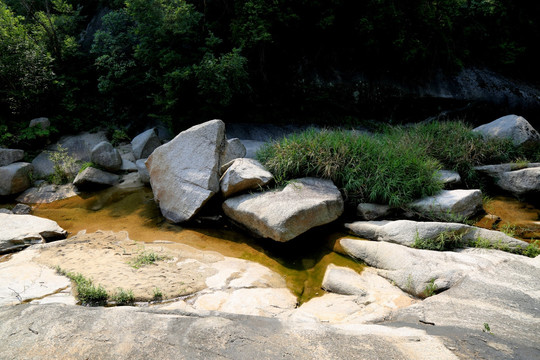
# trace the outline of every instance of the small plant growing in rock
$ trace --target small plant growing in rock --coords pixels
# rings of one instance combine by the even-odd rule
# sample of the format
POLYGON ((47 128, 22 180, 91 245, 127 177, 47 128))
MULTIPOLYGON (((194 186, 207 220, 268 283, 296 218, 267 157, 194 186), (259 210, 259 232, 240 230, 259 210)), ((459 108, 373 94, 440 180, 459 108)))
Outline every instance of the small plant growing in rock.
POLYGON ((493 333, 491 331, 490 327, 488 323, 484 323, 483 325, 483 329, 482 332, 485 332, 490 334, 493 335, 493 333))
POLYGON ((426 298, 431 296, 435 295, 437 288, 437 287, 434 282, 435 282, 435 279, 431 279, 427 285, 424 291, 424 295, 426 298))
POLYGON ((153 298, 155 301, 159 301, 163 299, 163 295, 162 291, 158 288, 157 287, 153 289, 153 298))
POLYGON ((91 280, 86 278, 80 273, 75 274, 62 269, 58 265, 55 270, 60 274, 65 276, 69 278, 74 282, 76 286, 77 298, 81 301, 82 305, 87 305, 94 306, 105 305, 108 299, 108 295, 104 288, 100 284, 96 287, 91 280))
POLYGON ((112 296, 111 299, 112 300, 116 302, 116 305, 122 306, 123 305, 132 305, 134 302, 134 296, 132 290, 125 290, 121 288, 118 288, 117 293, 112 296))
POLYGON ((168 257, 160 255, 152 251, 144 251, 138 254, 136 258, 129 262, 129 264, 133 267, 137 269, 145 265, 149 265, 153 264, 158 261, 164 260, 168 257))
POLYGON ((55 184, 64 184, 74 179, 73 173, 76 165, 76 159, 69 155, 66 148, 59 144, 56 151, 49 152, 49 159, 53 162, 53 166, 54 172, 50 177, 50 181, 55 184))
POLYGON ((434 238, 428 239, 421 239, 417 233, 414 244, 412 246, 413 248, 422 249, 442 251, 451 250, 464 247, 465 245, 463 241, 463 233, 458 231, 444 231, 434 238))

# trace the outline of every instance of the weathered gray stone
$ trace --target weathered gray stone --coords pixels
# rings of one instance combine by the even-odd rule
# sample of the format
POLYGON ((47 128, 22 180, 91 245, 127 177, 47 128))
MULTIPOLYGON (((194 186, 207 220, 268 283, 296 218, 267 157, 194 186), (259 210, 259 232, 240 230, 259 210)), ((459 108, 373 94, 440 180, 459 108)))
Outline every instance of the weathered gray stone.
POLYGON ((495 183, 501 188, 511 193, 516 196, 533 195, 537 196, 540 192, 540 167, 533 168, 529 168, 513 171, 500 173, 495 183))
POLYGON ((138 169, 135 163, 131 161, 124 159, 122 159, 122 164, 120 168, 120 171, 125 172, 137 172, 138 170, 138 169))
POLYGON ((16 201, 23 203, 31 204, 40 203, 49 203, 60 200, 78 195, 77 194, 75 187, 71 182, 70 184, 60 185, 49 184, 28 189, 17 197, 16 201))
POLYGON ((393 209, 387 205, 376 204, 370 203, 360 203, 357 207, 357 214, 361 219, 368 220, 373 220, 377 219, 382 218, 391 214, 393 209))
POLYGON ((24 158, 24 151, 19 149, 6 149, 0 148, 0 167, 8 165, 21 160, 24 158))
POLYGON ((438 171, 437 171, 436 175, 444 185, 447 188, 454 187, 457 185, 461 184, 461 178, 458 172, 447 170, 440 170, 438 171))
POLYGON ((130 142, 129 144, 122 144, 117 147, 118 150, 123 160, 126 160, 135 163, 137 159, 136 160, 132 150, 132 146, 130 142))
POLYGON ((73 182, 76 187, 80 189, 88 189, 101 187, 108 186, 112 186, 118 183, 120 177, 117 175, 91 167, 88 167, 77 175, 73 182))
POLYGON ((66 236, 67 232, 63 229, 54 221, 30 215, 18 215, 0 214, 0 253, 19 250, 33 244, 42 243, 48 239, 62 238, 66 236))
MULTIPOLYGON (((107 140, 105 133, 101 131, 94 133, 82 133, 78 135, 62 137, 58 143, 53 145, 49 146, 47 150, 42 152, 31 162, 34 167, 34 172, 37 177, 46 177, 54 174, 54 165, 50 158, 50 152, 57 151, 59 145, 60 145, 67 150, 67 154, 75 160, 82 162, 87 162, 91 161, 91 150, 99 143, 107 140)), ((74 167, 70 170, 73 175, 77 174, 79 167, 74 167)))
POLYGON ((138 159, 135 164, 140 178, 143 183, 146 184, 150 184, 150 175, 145 163, 147 159, 138 159))
POLYGON ((120 169, 122 165, 122 159, 118 150, 113 147, 109 142, 103 141, 94 146, 91 152, 91 161, 109 171, 116 171, 120 169))
POLYGON ((14 213, 10 210, 6 208, 0 208, 0 214, 12 214, 14 213))
POLYGON ((344 267, 339 267, 332 264, 329 264, 326 270, 322 283, 322 287, 324 290, 343 295, 358 295, 363 296, 367 295, 365 284, 358 273, 351 269, 344 267))
POLYGON ((506 163, 504 164, 489 165, 479 166, 475 167, 474 170, 479 172, 490 176, 494 178, 498 177, 500 173, 507 172, 524 169, 525 168, 529 168, 540 167, 540 163, 528 163, 524 164, 514 163, 506 163))
POLYGON ((466 218, 472 216, 482 209, 482 194, 480 190, 443 190, 434 196, 426 197, 409 204, 410 208, 421 213, 421 214, 446 220, 452 220, 466 218))
POLYGON ((152 128, 136 136, 131 142, 132 150, 136 160, 144 158, 148 158, 153 151, 160 146, 161 146, 161 142, 154 129, 152 128))
POLYGON ((399 220, 395 221, 360 221, 344 225, 353 234, 359 237, 377 241, 391 242, 407 246, 412 246, 416 240, 423 240, 434 239, 443 234, 451 232, 460 236, 465 245, 469 242, 475 241, 481 239, 495 245, 506 245, 511 248, 525 247, 529 244, 525 242, 511 237, 501 232, 479 228, 459 223, 435 222, 419 222, 407 220, 399 220))
POLYGON ((149 171, 151 184, 155 199, 159 204, 163 216, 170 221, 177 223, 186 221, 192 218, 199 210, 213 195, 219 191, 219 160, 225 138, 225 124, 220 120, 211 120, 182 132, 169 142, 157 148, 147 160, 146 165, 149 171))
POLYGON ((280 191, 272 191, 255 194, 248 194, 228 199, 223 204, 223 209, 226 215, 236 222, 241 224, 254 233, 259 236, 282 242, 288 241, 314 227, 329 223, 337 219, 343 212, 343 200, 339 191, 331 181, 312 178, 301 178, 293 181, 280 191))
POLYGON ((39 117, 41 118, 36 118, 31 120, 29 124, 30 129, 32 127, 39 126, 43 129, 46 129, 50 127, 50 122, 48 118, 44 117, 39 117))
POLYGON ((27 215, 31 213, 32 212, 32 208, 29 206, 24 204, 18 203, 13 207, 12 212, 13 214, 22 215, 27 215))
POLYGON ((273 175, 264 168, 264 166, 254 159, 240 158, 233 161, 222 176, 220 184, 221 191, 224 197, 227 198, 234 194, 245 190, 256 189, 266 185, 273 180, 273 175))
POLYGON ((220 157, 220 166, 228 163, 235 159, 245 157, 246 153, 246 148, 238 138, 234 138, 232 139, 228 139, 225 144, 223 151, 220 157))
POLYGON ((18 162, 20 163, 13 163, 9 165, 0 167, 0 196, 10 195, 19 193, 27 189, 31 186, 30 174, 31 174, 33 170, 33 166, 29 163, 18 162))
POLYGON ((508 115, 478 127, 472 130, 488 137, 503 138, 510 138, 515 145, 536 144, 540 143, 540 135, 530 124, 527 120, 520 116, 514 115, 508 115))

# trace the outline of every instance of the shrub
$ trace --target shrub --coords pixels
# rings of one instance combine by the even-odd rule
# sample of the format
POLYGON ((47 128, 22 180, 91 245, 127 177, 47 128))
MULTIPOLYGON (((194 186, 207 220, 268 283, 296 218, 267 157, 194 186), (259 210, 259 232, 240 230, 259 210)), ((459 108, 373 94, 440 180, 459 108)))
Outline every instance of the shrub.
POLYGON ((76 285, 77 296, 83 305, 97 306, 106 304, 108 297, 108 295, 104 288, 100 285, 96 287, 90 279, 85 278, 82 274, 78 273, 76 274, 68 272, 64 270, 59 267, 56 267, 57 272, 62 275, 66 276, 72 280, 76 285))
POLYGON ((76 160, 72 156, 67 153, 67 149, 63 147, 59 144, 56 151, 49 152, 49 158, 53 163, 54 172, 51 177, 50 181, 55 184, 63 184, 73 180, 74 178, 73 174, 76 164, 76 160))
POLYGON ((464 247, 466 245, 463 241, 463 232, 455 231, 445 231, 440 233, 437 237, 429 239, 424 239, 420 238, 417 234, 414 244, 413 243, 412 248, 433 250, 440 251, 444 251, 451 250, 464 247))
POLYGON ((132 290, 127 290, 127 291, 121 288, 118 288, 117 293, 112 296, 111 299, 112 300, 116 302, 116 305, 122 306, 123 305, 130 305, 134 303, 134 296, 132 290))

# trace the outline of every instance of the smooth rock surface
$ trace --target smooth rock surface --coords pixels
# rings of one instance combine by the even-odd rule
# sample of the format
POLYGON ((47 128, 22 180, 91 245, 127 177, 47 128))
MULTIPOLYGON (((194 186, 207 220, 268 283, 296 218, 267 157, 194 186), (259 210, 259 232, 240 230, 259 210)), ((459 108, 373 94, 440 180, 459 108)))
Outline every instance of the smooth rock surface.
POLYGON ((473 131, 480 133, 485 136, 499 138, 510 138, 515 145, 534 144, 540 144, 540 135, 530 124, 525 118, 515 115, 507 115, 491 122, 480 126, 474 129, 473 131))
POLYGON ((15 162, 17 162, 23 159, 24 157, 24 151, 19 149, 6 149, 0 148, 0 167, 6 166, 15 162))
MULTIPOLYGON (((37 177, 46 177, 54 173, 54 163, 49 159, 50 152, 57 151, 59 145, 60 145, 67 150, 67 154, 75 160, 82 162, 87 162, 91 161, 91 150, 99 143, 107 140, 105 132, 101 131, 100 132, 92 133, 85 132, 74 136, 65 136, 60 139, 58 143, 48 147, 46 151, 41 152, 32 162, 34 168, 34 172, 37 177)), ((76 175, 80 167, 76 167, 70 169, 72 174, 76 175)))
POLYGON ((122 164, 120 168, 120 171, 125 172, 137 172, 138 170, 136 165, 135 162, 130 161, 125 159, 122 159, 122 164))
POLYGON ((435 222, 419 222, 407 220, 398 220, 394 221, 361 221, 345 224, 345 227, 354 235, 372 240, 390 242, 411 247, 417 239, 422 240, 433 239, 444 233, 452 232, 461 236, 464 243, 475 241, 480 238, 494 245, 506 245, 512 248, 520 247, 525 248, 528 243, 511 237, 501 232, 484 229, 459 223, 435 222))
POLYGON ((288 241, 314 227, 330 223, 335 220, 343 213, 344 207, 343 200, 339 191, 330 180, 311 178, 302 178, 293 181, 280 191, 271 191, 255 194, 248 194, 228 199, 223 204, 223 209, 226 215, 236 222, 244 226, 258 236, 282 242, 288 241))
POLYGON ((477 213, 482 207, 482 192, 479 190, 442 190, 441 192, 433 196, 422 198, 408 205, 410 208, 421 213, 421 214, 446 220, 453 220, 467 218, 477 213))
POLYGON ((33 244, 42 243, 49 239, 53 239, 64 238, 68 233, 63 229, 54 221, 30 215, 20 215, 0 214, 0 253, 20 250, 33 244))
POLYGON ((92 148, 91 153, 91 161, 96 164, 104 168, 109 171, 116 171, 120 169, 122 165, 122 159, 118 150, 113 147, 109 142, 103 141, 92 148))
POLYGON ((77 175, 73 182, 74 185, 79 189, 88 189, 114 185, 117 184, 120 178, 118 175, 106 172, 92 167, 88 167, 77 175))
POLYGON ((29 163, 19 162, 17 163, 13 163, 9 165, 0 167, 0 196, 10 195, 19 193, 28 189, 31 185, 30 175, 33 171, 33 166, 29 163))
POLYGON ((17 197, 16 200, 18 202, 30 204, 41 203, 49 203, 60 200, 75 196, 77 196, 76 188, 71 182, 70 184, 60 185, 50 184, 34 187, 28 189, 17 197))
POLYGON ((233 161, 223 175, 220 181, 220 187, 222 195, 226 198, 242 191, 260 188, 266 185, 273 180, 273 175, 264 168, 264 166, 254 159, 242 158, 233 161))
POLYGON ((536 167, 532 168, 528 168, 514 171, 500 173, 495 183, 501 188, 511 193, 515 196, 519 196, 532 195, 536 196, 540 195, 540 167, 536 167))
POLYGON ((154 129, 152 128, 136 136, 131 142, 133 154, 136 160, 144 158, 148 158, 153 151, 160 146, 161 146, 161 142, 154 129))
POLYGON ((231 139, 227 139, 224 148, 220 157, 220 166, 228 163, 234 160, 234 159, 241 158, 245 157, 246 153, 246 148, 238 138, 231 139))
POLYGON ((373 220, 377 219, 382 218, 391 214, 393 209, 388 205, 384 205, 371 203, 360 203, 357 207, 357 214, 361 219, 366 220, 373 220))
POLYGON ((500 173, 513 171, 516 170, 520 170, 525 168, 529 168, 540 167, 540 163, 528 163, 524 164, 510 163, 506 163, 504 164, 487 165, 474 167, 474 170, 479 172, 490 176, 495 178, 499 176, 500 173))
POLYGON ((225 124, 220 120, 212 120, 193 127, 182 132, 169 142, 156 149, 145 163, 150 175, 150 181, 155 199, 159 204, 163 216, 170 221, 176 223, 184 222, 192 218, 199 210, 213 195, 219 191, 219 161, 225 139, 225 124))
POLYGON ((438 170, 436 176, 438 176, 441 182, 444 184, 445 188, 449 188, 457 186, 457 185, 461 184, 461 178, 458 172, 447 170, 438 170))

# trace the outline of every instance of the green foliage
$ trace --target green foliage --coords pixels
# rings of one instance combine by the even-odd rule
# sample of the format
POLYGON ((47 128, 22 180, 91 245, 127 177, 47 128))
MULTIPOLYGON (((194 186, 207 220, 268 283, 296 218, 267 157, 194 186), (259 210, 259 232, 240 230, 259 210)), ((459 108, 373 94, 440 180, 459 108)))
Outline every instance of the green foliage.
POLYGON ((116 147, 117 146, 123 142, 128 142, 131 140, 129 136, 124 130, 116 129, 115 128, 112 135, 111 144, 116 147))
POLYGON ((350 198, 355 200, 388 204, 392 206, 402 206, 417 198, 433 194, 443 188, 433 174, 438 167, 436 161, 426 155, 418 144, 408 141, 399 141, 387 136, 372 136, 346 131, 325 131, 309 130, 264 146, 257 154, 258 159, 273 173, 278 185, 283 185, 288 181, 299 177, 310 176, 330 179, 350 198))
POLYGON ((80 273, 75 274, 64 270, 57 266, 56 271, 60 274, 66 276, 72 280, 76 285, 77 296, 83 305, 98 306, 107 304, 108 295, 104 288, 100 285, 96 287, 91 280, 86 278, 80 273))
POLYGON ((150 265, 156 263, 154 262, 165 260, 167 257, 158 254, 152 251, 143 251, 138 254, 136 258, 129 262, 129 263, 133 268, 138 269, 143 266, 146 265, 150 265))
POLYGON ((437 291, 437 287, 434 282, 435 282, 435 279, 431 279, 428 284, 427 284, 423 293, 424 297, 426 298, 435 295, 436 291, 437 291))
POLYGON ((523 255, 533 258, 534 258, 540 255, 540 240, 534 240, 536 241, 532 241, 523 251, 523 255))
POLYGON ((427 239, 423 239, 417 236, 416 236, 414 244, 412 246, 413 248, 441 251, 447 251, 452 250, 458 248, 462 248, 466 245, 463 240, 463 232, 457 231, 444 231, 437 235, 436 237, 427 239))
POLYGON ((121 288, 118 288, 116 293, 115 294, 111 296, 111 300, 116 302, 116 305, 120 306, 127 305, 132 305, 134 302, 134 296, 132 290, 125 290, 121 288))
POLYGON ((162 300, 163 299, 163 295, 162 291, 158 288, 157 287, 153 289, 153 299, 156 301, 162 300))
POLYGON ((9 147, 9 145, 11 145, 12 140, 14 137, 14 135, 8 131, 8 126, 6 125, 1 125, 0 123, 0 146, 4 146, 9 147))
POLYGON ((59 144, 56 151, 49 152, 49 159, 53 162, 53 166, 54 172, 51 177, 50 181, 55 184, 64 184, 73 180, 74 178, 73 173, 75 173, 76 160, 70 155, 68 153, 66 148, 59 144))

